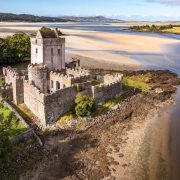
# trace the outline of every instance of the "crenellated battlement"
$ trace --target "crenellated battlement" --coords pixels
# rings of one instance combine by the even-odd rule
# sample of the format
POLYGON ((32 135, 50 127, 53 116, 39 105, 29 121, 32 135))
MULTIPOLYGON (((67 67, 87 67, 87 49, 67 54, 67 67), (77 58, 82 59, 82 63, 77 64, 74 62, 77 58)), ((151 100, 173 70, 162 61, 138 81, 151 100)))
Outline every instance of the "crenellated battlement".
POLYGON ((65 43, 65 38, 61 38, 59 37, 55 39, 53 38, 51 38, 43 39, 42 43, 45 45, 56 45, 60 44, 65 43))
POLYGON ((110 83, 108 84, 104 84, 101 86, 92 86, 92 91, 93 97, 96 101, 96 103, 103 102, 104 102, 115 97, 119 96, 122 92, 122 85, 121 81, 117 81, 117 82, 110 83))
POLYGON ((19 72, 16 68, 8 67, 3 67, 3 72, 4 76, 9 76, 13 77, 19 75, 20 75, 20 70, 19 72))
POLYGON ((110 87, 116 84, 121 83, 117 81, 112 83, 106 84, 101 84, 98 86, 99 85, 95 86, 91 86, 94 87, 97 89, 102 89, 108 87, 110 87))
POLYGON ((89 74, 81 74, 81 76, 74 76, 71 74, 60 73, 55 71, 51 71, 50 74, 51 77, 54 77, 58 79, 62 79, 60 78, 67 79, 78 80, 83 79, 90 76, 89 74))
POLYGON ((123 77, 123 74, 117 73, 114 75, 112 75, 108 74, 104 76, 104 84, 111 84, 117 82, 121 82, 123 77))
POLYGON ((63 89, 60 89, 55 92, 48 93, 44 95, 45 99, 46 97, 51 98, 54 96, 57 96, 57 94, 60 98, 60 94, 62 98, 67 92, 68 91, 74 90, 73 91, 77 89, 73 86, 72 87, 68 87, 63 89))
POLYGON ((47 66, 42 64, 29 64, 28 67, 29 70, 48 70, 47 66))
POLYGON ((54 77, 58 79, 63 78, 71 79, 74 77, 72 76, 71 76, 63 72, 51 71, 50 74, 51 77, 54 77))
POLYGON ((29 92, 29 93, 33 94, 33 95, 39 102, 44 103, 44 98, 45 94, 40 91, 41 90, 37 88, 39 87, 37 87, 32 83, 31 83, 27 80, 24 81, 24 86, 25 92, 29 92))
POLYGON ((66 68, 66 73, 69 74, 70 74, 76 77, 77 76, 85 76, 86 74, 86 76, 90 75, 90 71, 83 68, 75 68, 77 69, 71 68, 66 68))

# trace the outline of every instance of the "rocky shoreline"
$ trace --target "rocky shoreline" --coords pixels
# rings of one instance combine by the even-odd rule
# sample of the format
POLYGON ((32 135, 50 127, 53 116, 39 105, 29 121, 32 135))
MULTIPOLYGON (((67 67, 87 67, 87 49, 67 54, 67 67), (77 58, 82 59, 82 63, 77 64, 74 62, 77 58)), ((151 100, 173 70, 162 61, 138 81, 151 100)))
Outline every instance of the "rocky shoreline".
MULTIPOLYGON (((137 158, 144 140, 148 140, 144 139, 146 136, 145 130, 152 118, 166 107, 173 103, 172 96, 176 91, 176 86, 180 84, 180 80, 177 75, 167 71, 123 71, 124 74, 130 76, 149 72, 152 74, 152 78, 149 83, 152 90, 148 93, 144 93, 139 91, 133 92, 135 91, 130 92, 118 106, 113 110, 111 110, 96 118, 91 119, 87 119, 88 123, 86 130, 78 132, 71 129, 67 130, 55 130, 52 132, 45 135, 45 143, 43 149, 48 152, 50 152, 46 160, 40 161, 34 170, 26 172, 22 172, 21 179, 47 179, 47 177, 53 179, 83 179, 87 178, 92 179, 111 179, 124 178, 137 179, 137 177, 141 177, 141 179, 145 179, 150 175, 145 166, 142 168, 136 166, 137 158), (156 92, 156 88, 160 88, 163 92, 156 92), (147 173, 143 174, 145 170, 147 173)), ((145 162, 150 161, 146 159, 145 162)))

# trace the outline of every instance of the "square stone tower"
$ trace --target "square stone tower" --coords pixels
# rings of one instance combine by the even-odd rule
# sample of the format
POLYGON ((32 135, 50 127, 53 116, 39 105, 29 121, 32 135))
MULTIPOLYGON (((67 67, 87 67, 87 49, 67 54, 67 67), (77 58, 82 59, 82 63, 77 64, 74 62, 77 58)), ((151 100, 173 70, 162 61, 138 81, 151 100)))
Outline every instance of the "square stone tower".
POLYGON ((35 37, 31 37, 31 63, 34 64, 42 64, 47 66, 49 70, 57 69, 61 69, 65 68, 65 38, 63 38, 59 37, 57 30, 52 30, 48 29, 50 30, 40 30, 38 31, 36 36, 35 37))

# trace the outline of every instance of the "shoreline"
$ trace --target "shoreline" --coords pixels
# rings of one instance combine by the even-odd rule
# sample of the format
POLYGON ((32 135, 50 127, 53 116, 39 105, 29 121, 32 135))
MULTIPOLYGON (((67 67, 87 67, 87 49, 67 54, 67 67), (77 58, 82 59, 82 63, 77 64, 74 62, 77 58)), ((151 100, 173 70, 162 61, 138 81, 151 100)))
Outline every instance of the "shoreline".
POLYGON ((127 29, 131 31, 129 32, 136 32, 149 33, 156 34, 154 33, 159 34, 171 34, 174 35, 172 34, 176 35, 180 35, 180 33, 176 33, 167 31, 147 31, 139 30, 135 30, 127 29))
MULTIPOLYGON (((100 31, 84 30, 66 29, 62 29, 62 33, 70 35, 66 37, 66 48, 67 54, 66 58, 68 61, 73 57, 82 59, 82 66, 87 67, 93 68, 100 67, 106 69, 110 68, 111 69, 121 70, 128 69, 138 70, 141 69, 168 69, 179 74, 178 66, 177 63, 179 59, 178 55, 178 50, 174 52, 173 47, 180 42, 177 38, 166 37, 156 36, 152 37, 145 34, 121 33, 113 33, 100 31)), ((25 25, 19 26, 15 23, 9 29, 13 30, 14 29, 22 31, 36 31, 39 27, 35 26, 38 24, 31 23, 32 27, 28 27, 25 25)), ((0 32, 0 37, 6 37, 7 35, 11 35, 14 33, 4 33, 0 32)), ((112 28, 118 26, 113 24, 112 28)), ((6 27, 8 28, 8 25, 6 27)))
MULTIPOLYGON (((148 115, 144 123, 144 125, 142 129, 143 133, 143 137, 140 137, 141 141, 139 145, 139 151, 134 165, 138 166, 137 167, 135 171, 136 176, 137 178, 142 176, 142 179, 150 179, 157 180, 162 179, 166 180, 171 179, 172 175, 172 170, 170 164, 170 158, 171 160, 169 149, 169 145, 170 139, 169 135, 170 131, 170 119, 168 119, 168 116, 174 104, 174 100, 168 100, 165 102, 161 103, 154 108, 148 115)), ((134 135, 132 132, 132 139, 134 135)), ((139 130, 135 130, 135 132, 137 131, 139 130)))

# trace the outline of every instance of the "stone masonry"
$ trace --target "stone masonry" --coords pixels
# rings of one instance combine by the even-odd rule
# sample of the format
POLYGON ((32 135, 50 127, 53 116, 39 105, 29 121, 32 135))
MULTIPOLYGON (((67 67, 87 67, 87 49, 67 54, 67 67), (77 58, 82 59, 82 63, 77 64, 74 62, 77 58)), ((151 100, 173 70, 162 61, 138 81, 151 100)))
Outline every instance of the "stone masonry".
POLYGON ((10 94, 9 95, 16 105, 24 103, 39 120, 41 125, 45 126, 52 123, 57 120, 60 116, 69 111, 75 104, 75 98, 78 92, 90 96, 94 98, 97 104, 104 102, 110 99, 120 95, 122 92, 122 80, 123 76, 122 74, 110 75, 106 75, 101 77, 92 74, 90 70, 85 69, 80 66, 80 60, 74 60, 69 63, 65 63, 65 39, 59 36, 55 30, 51 30, 47 32, 45 31, 38 31, 37 36, 31 38, 31 64, 29 65, 27 70, 23 71, 9 67, 3 68, 3 73, 5 77, 5 81, 6 83, 4 87, 0 87, 0 93, 10 94), (92 81, 98 81, 101 79, 100 85, 96 86, 92 86, 92 81), (79 91, 78 87, 81 87, 81 90, 79 91))

